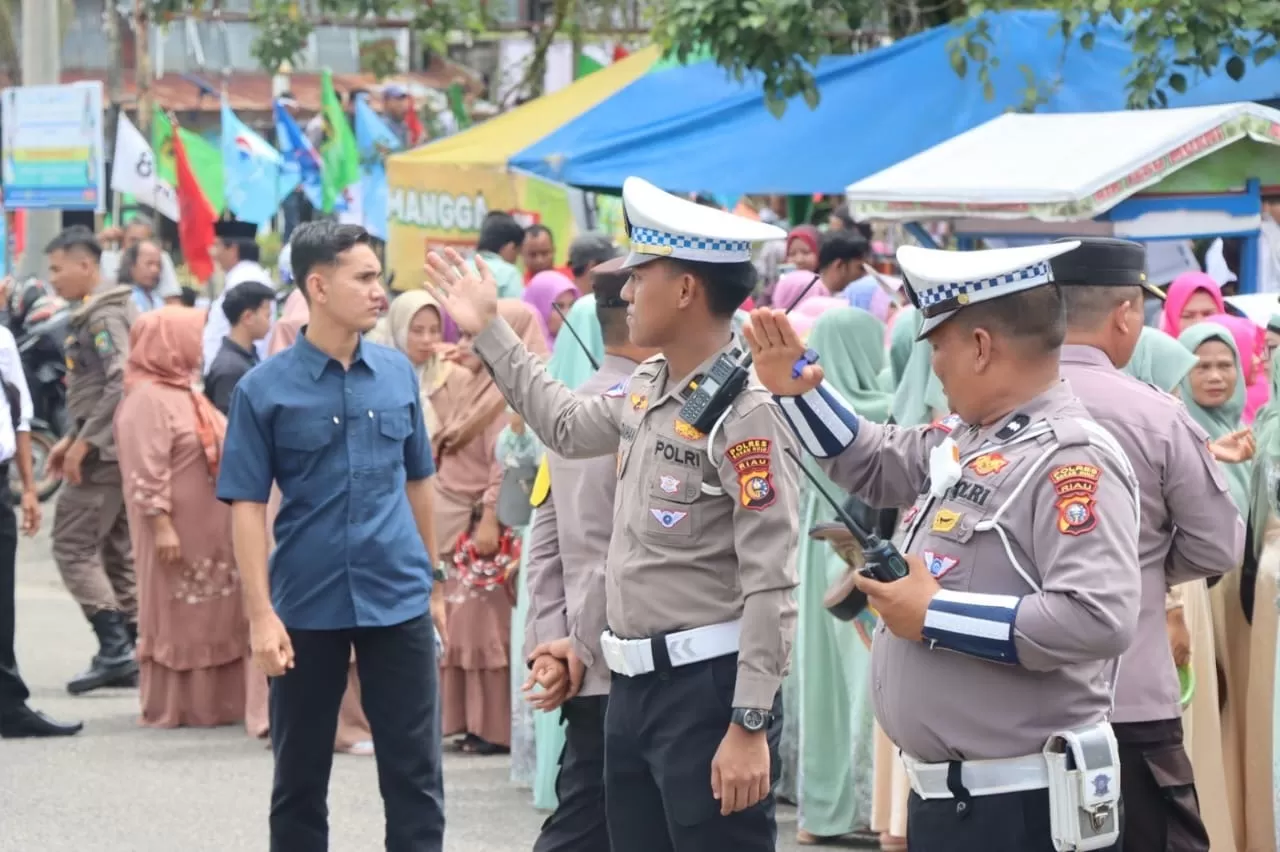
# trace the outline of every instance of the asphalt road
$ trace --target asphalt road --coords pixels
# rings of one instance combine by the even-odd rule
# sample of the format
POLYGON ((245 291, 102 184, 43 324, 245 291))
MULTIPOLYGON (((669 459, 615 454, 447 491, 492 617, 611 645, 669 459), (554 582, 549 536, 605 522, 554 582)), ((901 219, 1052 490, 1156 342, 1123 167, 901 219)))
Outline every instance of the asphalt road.
MULTIPOLYGON (((262 743, 248 739, 241 728, 149 730, 136 725, 136 691, 109 690, 78 698, 67 696, 62 685, 85 665, 95 649, 91 631, 64 591, 49 553, 48 538, 43 534, 20 546, 17 576, 18 658, 33 692, 32 705, 62 719, 84 719, 87 728, 78 737, 62 740, 0 741, 0 852, 266 852, 266 820, 272 761, 262 743)), ((445 764, 447 819, 446 850, 454 852, 518 852, 531 849, 542 816, 531 807, 529 793, 510 784, 507 759, 450 755, 445 764)), ((331 849, 335 852, 374 852, 382 848, 382 811, 372 759, 336 755, 330 795, 331 849)), ((778 850, 796 850, 794 812, 785 807, 780 815, 778 850)))

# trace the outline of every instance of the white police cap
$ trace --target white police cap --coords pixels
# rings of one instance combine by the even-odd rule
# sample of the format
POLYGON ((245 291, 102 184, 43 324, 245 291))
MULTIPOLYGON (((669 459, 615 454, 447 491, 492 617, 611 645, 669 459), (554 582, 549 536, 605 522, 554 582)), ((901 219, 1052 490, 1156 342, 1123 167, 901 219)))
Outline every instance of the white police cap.
POLYGON ((784 239, 787 233, 776 226, 748 219, 672 195, 637 177, 628 177, 623 186, 623 201, 631 250, 621 267, 630 268, 658 259, 679 259, 712 263, 733 263, 750 261, 752 243, 784 239))
POLYGON ((925 318, 917 339, 923 340, 935 329, 964 307, 1024 291, 1053 282, 1052 259, 1080 247, 1080 241, 1072 240, 1033 246, 973 251, 949 251, 902 245, 895 255, 906 279, 911 300, 925 318))

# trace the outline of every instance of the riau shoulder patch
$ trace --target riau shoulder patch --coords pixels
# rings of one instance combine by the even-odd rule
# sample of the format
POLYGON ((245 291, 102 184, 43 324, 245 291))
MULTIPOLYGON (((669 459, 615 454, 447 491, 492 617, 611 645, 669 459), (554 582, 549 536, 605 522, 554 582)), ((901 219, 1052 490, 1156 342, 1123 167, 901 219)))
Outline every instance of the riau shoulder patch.
POLYGON ((738 476, 740 485, 740 501, 743 508, 760 511, 774 504, 777 496, 772 480, 771 461, 771 440, 763 438, 750 438, 727 447, 726 455, 733 464, 738 476))
POLYGON ((114 354, 116 350, 110 333, 105 329, 95 333, 93 337, 93 342, 95 350, 99 355, 105 357, 114 354))
POLYGON ((1097 519, 1095 511, 1096 496, 1101 470, 1092 464, 1079 463, 1058 466, 1051 470, 1048 475, 1058 497, 1055 505, 1058 510, 1058 530, 1065 535, 1078 536, 1090 532, 1096 527, 1097 519))
POLYGON ((939 430, 946 434, 949 434, 964 424, 958 414, 951 414, 946 417, 936 421, 932 424, 930 428, 939 430))
POLYGON ((621 398, 626 395, 627 380, 620 381, 603 392, 603 396, 610 398, 621 398))

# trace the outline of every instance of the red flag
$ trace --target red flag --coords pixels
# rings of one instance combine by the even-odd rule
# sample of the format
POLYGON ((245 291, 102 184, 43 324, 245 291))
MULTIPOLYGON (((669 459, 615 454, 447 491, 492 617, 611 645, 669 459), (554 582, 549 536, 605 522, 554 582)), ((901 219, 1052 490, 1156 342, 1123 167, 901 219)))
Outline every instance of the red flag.
POLYGON ((612 59, 615 63, 627 58, 630 54, 628 50, 620 43, 617 43, 614 48, 612 59))
POLYGON ((409 106, 405 119, 405 123, 409 133, 409 137, 407 147, 413 147, 425 141, 425 131, 420 121, 416 111, 416 104, 410 96, 408 106, 409 106))
POLYGON ((190 166, 181 137, 176 128, 171 136, 176 172, 176 191, 180 212, 180 220, 178 224, 180 246, 188 267, 197 280, 205 283, 213 276, 214 266, 210 253, 215 240, 214 226, 216 215, 211 204, 204 194, 190 166))

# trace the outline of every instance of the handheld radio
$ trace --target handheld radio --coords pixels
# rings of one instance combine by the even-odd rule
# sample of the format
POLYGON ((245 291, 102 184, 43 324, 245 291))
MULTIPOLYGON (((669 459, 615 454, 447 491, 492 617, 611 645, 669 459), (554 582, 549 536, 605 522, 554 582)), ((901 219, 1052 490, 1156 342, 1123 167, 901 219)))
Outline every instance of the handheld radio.
MULTIPOLYGON (((874 532, 863 528, 842 505, 835 500, 818 479, 802 462, 798 455, 789 448, 784 451, 795 461, 811 484, 823 498, 835 510, 837 518, 863 550, 865 565, 859 573, 881 582, 892 582, 906 576, 909 570, 902 555, 892 543, 881 538, 874 532)), ((852 586, 847 578, 841 578, 829 589, 824 598, 824 604, 830 613, 841 620, 851 621, 867 606, 867 600, 865 595, 852 586)))
POLYGON ((562 327, 568 330, 583 351, 593 369, 598 371, 600 367, 590 350, 569 322, 566 314, 557 303, 552 302, 552 307, 561 318, 563 323, 562 327))
MULTIPOLYGON (((702 378, 690 384, 691 392, 686 398, 678 416, 680 420, 702 433, 710 433, 718 420, 746 386, 749 380, 752 357, 749 351, 740 351, 735 349, 719 356, 702 378)), ((813 278, 784 312, 788 314, 820 279, 816 273, 813 278)), ((796 369, 806 364, 817 363, 818 354, 809 348, 796 369)))

